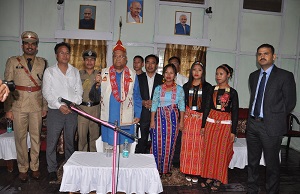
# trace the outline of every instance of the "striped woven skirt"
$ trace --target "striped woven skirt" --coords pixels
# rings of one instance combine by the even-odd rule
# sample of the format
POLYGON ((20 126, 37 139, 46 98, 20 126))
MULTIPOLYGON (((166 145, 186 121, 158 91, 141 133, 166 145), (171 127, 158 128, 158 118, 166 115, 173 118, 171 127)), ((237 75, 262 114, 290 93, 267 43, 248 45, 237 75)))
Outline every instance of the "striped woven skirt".
POLYGON ((233 155, 233 144, 230 139, 231 129, 231 113, 217 111, 212 109, 210 112, 206 122, 205 131, 204 141, 203 156, 201 163, 202 169, 201 176, 206 178, 215 179, 220 181, 224 184, 228 184, 228 167, 233 155))
POLYGON ((155 119, 156 128, 150 130, 152 140, 151 153, 154 155, 157 166, 159 173, 167 173, 171 170, 171 166, 173 157, 178 133, 178 129, 177 125, 179 124, 179 111, 176 105, 171 105, 163 107, 158 107, 155 119))
POLYGON ((180 171, 186 174, 196 175, 200 175, 201 173, 201 159, 203 151, 203 136, 200 134, 202 122, 202 113, 197 112, 192 110, 188 107, 186 107, 186 110, 184 120, 184 129, 182 132, 181 148, 180 157, 180 171))

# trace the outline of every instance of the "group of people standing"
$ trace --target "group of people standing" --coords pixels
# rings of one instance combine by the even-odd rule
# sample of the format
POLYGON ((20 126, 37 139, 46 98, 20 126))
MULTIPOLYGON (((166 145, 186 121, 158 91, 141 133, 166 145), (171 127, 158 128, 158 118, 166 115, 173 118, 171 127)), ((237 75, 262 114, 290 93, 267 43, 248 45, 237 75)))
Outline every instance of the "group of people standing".
MULTIPOLYGON (((175 56, 169 59, 168 64, 164 66, 162 75, 156 73, 158 67, 159 59, 156 55, 150 54, 144 58, 137 55, 134 59, 134 68, 136 72, 127 67, 127 52, 120 39, 113 49, 113 65, 99 72, 94 69, 97 53, 92 50, 85 51, 82 56, 84 61, 85 69, 80 71, 69 64, 71 49, 69 44, 63 42, 56 45, 54 49, 57 61, 54 66, 48 67, 45 59, 36 56, 39 40, 37 34, 28 30, 21 35, 24 55, 9 58, 6 65, 5 74, 5 80, 14 80, 17 90, 8 95, 7 88, 1 86, 3 95, 0 99, 4 100, 8 96, 5 102, 6 118, 13 120, 19 172, 19 178, 23 181, 27 181, 29 167, 33 178, 40 179, 39 166, 40 136, 42 117, 47 116, 47 148, 46 153, 49 176, 50 181, 57 181, 56 144, 63 128, 64 133, 65 155, 66 161, 74 151, 74 138, 77 128, 79 137, 78 150, 83 151, 96 151, 95 141, 99 136, 99 127, 97 123, 78 115, 63 102, 58 100, 60 97, 79 105, 81 109, 95 117, 113 123, 117 120, 121 129, 134 135, 134 125, 139 123, 141 134, 136 151, 138 153, 148 153, 147 145, 150 132, 151 142, 150 152, 154 155, 158 170, 161 176, 172 177, 171 169, 174 153, 180 152, 180 171, 186 175, 186 180, 197 183, 199 176, 205 178, 200 187, 218 190, 221 184, 228 184, 228 166, 233 155, 233 144, 236 137, 238 118, 239 101, 237 91, 228 84, 233 75, 233 68, 226 64, 218 66, 215 74, 216 86, 206 82, 206 66, 199 61, 194 62, 189 70, 189 79, 178 73, 180 69, 180 58, 175 56), (29 163, 26 140, 28 130, 31 142, 30 159, 29 163), (141 71, 144 65, 146 72, 141 71)), ((266 186, 268 193, 279 193, 279 154, 282 136, 286 131, 285 123, 287 114, 296 106, 296 92, 293 74, 274 66, 275 55, 273 45, 264 44, 257 48, 257 61, 261 68, 250 75, 249 80, 251 97, 250 101, 247 138, 248 156, 248 192, 253 193, 258 193, 258 174, 257 169, 262 151, 264 150, 267 170, 267 180, 266 186)), ((113 145, 113 131, 107 127, 102 126, 101 135, 104 147, 113 145)), ((126 138, 130 144, 133 140, 120 133, 118 139, 118 145, 123 145, 126 138)))
MULTIPOLYGON (((228 85, 233 73, 233 68, 226 64, 221 64, 216 70, 215 77, 217 85, 213 86, 205 81, 206 71, 205 65, 198 61, 194 62, 190 69, 188 81, 183 81, 184 77, 177 73, 181 60, 177 57, 172 57, 163 69, 163 83, 154 89, 152 95, 152 104, 143 105, 147 111, 151 111, 150 130, 152 143, 150 152, 154 154, 160 176, 172 177, 171 168, 174 155, 180 146, 180 171, 186 175, 186 180, 197 183, 200 176, 205 179, 201 183, 201 187, 217 191, 222 183, 228 184, 228 167, 233 155, 233 146, 237 133, 239 102, 237 91, 228 85)), ((249 79, 250 92, 251 96, 249 107, 249 116, 247 126, 248 180, 248 193, 259 193, 258 183, 259 175, 257 170, 262 153, 264 152, 266 167, 266 189, 268 193, 279 193, 280 174, 280 162, 279 153, 282 139, 287 130, 286 123, 287 115, 294 109, 296 102, 296 86, 293 74, 277 67, 274 63, 276 57, 274 47, 269 44, 262 44, 257 49, 256 56, 260 69, 250 74, 249 79)), ((137 60, 134 64, 134 69, 141 73, 140 65, 143 61, 137 60)), ((143 126, 142 130, 149 130, 143 126)), ((147 137, 142 138, 145 142, 147 137)))
POLYGON ((180 171, 185 174, 188 181, 198 182, 198 176, 209 178, 207 182, 202 183, 203 188, 210 186, 217 191, 220 182, 227 184, 227 169, 233 153, 233 142, 235 138, 238 116, 238 96, 236 91, 227 84, 233 73, 233 69, 229 66, 225 64, 218 67, 216 71, 216 78, 217 84, 214 88, 205 79, 206 71, 205 66, 199 61, 194 62, 190 69, 189 79, 178 73, 180 69, 180 58, 175 56, 170 58, 167 65, 164 66, 162 76, 156 76, 160 83, 154 81, 155 84, 149 80, 149 69, 151 62, 155 67, 153 72, 157 71, 158 59, 155 55, 148 55, 145 59, 145 66, 146 72, 141 72, 144 62, 139 55, 135 57, 133 66, 137 73, 140 73, 139 78, 143 103, 142 115, 140 123, 142 135, 137 148, 139 153, 146 153, 146 144, 148 140, 149 128, 151 136, 151 147, 150 152, 154 155, 160 175, 169 177, 172 176, 171 168, 174 155, 179 146, 180 160, 180 171), (217 180, 215 186, 210 183, 217 180))
POLYGON ((228 182, 227 175, 227 169, 233 153, 233 144, 236 132, 238 113, 238 96, 236 90, 229 86, 228 82, 233 73, 233 69, 229 66, 225 64, 218 67, 216 71, 216 77, 217 85, 213 87, 205 80, 205 66, 200 62, 196 60, 191 67, 188 82, 182 86, 175 84, 175 79, 177 72, 175 65, 171 63, 165 66, 163 70, 164 83, 155 88, 154 95, 152 100, 150 129, 152 136, 152 146, 151 150, 155 157, 160 175, 169 177, 172 176, 171 169, 173 155, 175 151, 177 137, 180 130, 182 132, 180 158, 180 171, 186 174, 186 180, 198 183, 198 176, 209 178, 206 182, 202 183, 202 187, 210 187, 214 190, 217 190, 221 182, 226 184, 228 182), (215 185, 210 185, 213 181, 217 181, 215 185))

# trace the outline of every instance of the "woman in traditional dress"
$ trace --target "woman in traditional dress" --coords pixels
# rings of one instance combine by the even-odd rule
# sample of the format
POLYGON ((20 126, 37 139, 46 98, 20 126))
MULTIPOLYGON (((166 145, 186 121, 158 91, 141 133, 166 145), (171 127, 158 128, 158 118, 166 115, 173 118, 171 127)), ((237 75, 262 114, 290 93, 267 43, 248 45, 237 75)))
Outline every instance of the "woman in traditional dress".
POLYGON ((229 65, 223 64, 216 69, 215 77, 217 84, 209 94, 207 101, 206 107, 204 111, 201 133, 204 137, 204 143, 202 163, 201 176, 207 178, 206 182, 201 183, 202 188, 207 187, 214 191, 218 190, 221 184, 228 184, 228 167, 233 155, 233 145, 236 135, 236 129, 238 121, 238 113, 239 103, 237 91, 228 85, 228 81, 232 78, 233 70, 229 65))
POLYGON ((182 134, 180 160, 180 171, 186 174, 186 180, 195 183, 199 182, 197 176, 201 175, 201 158, 203 147, 203 136, 200 134, 202 122, 202 116, 205 106, 208 92, 212 86, 207 82, 205 80, 205 68, 201 62, 195 61, 191 67, 189 74, 189 81, 185 84, 183 86, 185 97, 186 110, 184 118, 184 129, 182 130, 182 134))
POLYGON ((184 95, 183 88, 175 83, 175 79, 177 72, 176 67, 172 64, 167 64, 163 69, 164 84, 160 85, 155 88, 152 102, 151 113, 151 123, 150 123, 152 142, 151 152, 154 155, 159 173, 160 175, 164 174, 168 177, 172 175, 171 170, 171 166, 175 148, 178 131, 179 130, 183 129, 184 123, 183 121, 185 108, 184 95))

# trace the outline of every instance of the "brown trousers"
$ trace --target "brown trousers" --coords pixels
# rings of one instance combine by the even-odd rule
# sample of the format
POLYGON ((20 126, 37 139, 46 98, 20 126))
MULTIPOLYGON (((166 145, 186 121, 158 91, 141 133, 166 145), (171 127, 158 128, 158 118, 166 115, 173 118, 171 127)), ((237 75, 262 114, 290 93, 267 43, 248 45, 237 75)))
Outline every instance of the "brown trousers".
MULTIPOLYGON (((88 132, 89 134, 89 150, 92 152, 96 152, 96 145, 95 141, 98 139, 99 135, 99 124, 92 120, 79 115, 78 118, 78 147, 79 151, 87 151, 88 149, 88 132)), ((100 107, 101 106, 98 105, 90 107, 84 106, 80 106, 83 110, 92 116, 97 117, 95 118, 100 118, 100 107)))
POLYGON ((14 118, 13 123, 15 140, 17 155, 17 160, 19 172, 24 173, 28 171, 29 165, 28 155, 27 136, 28 130, 29 132, 31 145, 30 152, 30 168, 33 172, 39 170, 39 162, 40 142, 40 138, 42 123, 42 111, 34 112, 21 112, 13 111, 14 118))

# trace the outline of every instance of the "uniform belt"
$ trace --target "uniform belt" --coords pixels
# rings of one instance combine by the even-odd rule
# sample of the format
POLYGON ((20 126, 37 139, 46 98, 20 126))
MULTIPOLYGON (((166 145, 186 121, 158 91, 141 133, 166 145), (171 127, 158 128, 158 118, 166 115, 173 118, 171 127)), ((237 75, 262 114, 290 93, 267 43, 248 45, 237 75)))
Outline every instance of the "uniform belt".
POLYGON ((253 119, 256 121, 263 122, 265 120, 263 118, 259 117, 250 116, 252 120, 253 119))
POLYGON ((41 90, 41 86, 15 86, 15 89, 18 90, 30 92, 35 92, 41 90))
POLYGON ((100 104, 99 100, 98 102, 82 102, 81 105, 89 107, 95 106, 99 104, 100 104))

